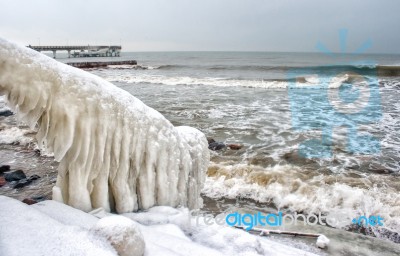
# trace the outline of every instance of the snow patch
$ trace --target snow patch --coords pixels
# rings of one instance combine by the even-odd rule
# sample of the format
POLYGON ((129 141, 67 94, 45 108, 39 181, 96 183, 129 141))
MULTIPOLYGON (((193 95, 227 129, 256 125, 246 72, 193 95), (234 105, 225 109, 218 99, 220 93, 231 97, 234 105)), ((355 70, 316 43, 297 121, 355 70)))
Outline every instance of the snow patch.
MULTIPOLYGON (((4 196, 0 196, 0 221, 1 225, 0 232, 0 255, 14 256, 27 255, 59 255, 57 256, 81 255, 117 256, 117 254, 110 244, 104 238, 94 236, 83 228, 64 224, 50 217, 46 214, 36 209, 18 201, 4 196)), ((47 207, 54 207, 55 205, 48 204, 47 207)), ((53 213, 56 209, 47 211, 53 213)), ((69 214, 70 210, 65 213, 69 214)))
POLYGON ((265 237, 254 236, 244 231, 224 226, 215 226, 196 225, 194 219, 189 217, 189 208, 176 209, 165 206, 154 207, 144 212, 123 214, 125 217, 115 215, 98 220, 96 217, 67 205, 54 201, 46 201, 29 206, 8 197, 0 196, 0 222, 2 226, 0 230, 0 255, 86 255, 90 256, 107 255, 118 255, 107 239, 92 230, 100 229, 105 230, 117 240, 124 234, 125 230, 130 228, 133 220, 137 222, 134 227, 136 233, 139 229, 145 243, 144 256, 185 255, 198 256, 209 255, 269 255, 274 256, 293 255, 314 255, 314 254, 272 241, 265 237))

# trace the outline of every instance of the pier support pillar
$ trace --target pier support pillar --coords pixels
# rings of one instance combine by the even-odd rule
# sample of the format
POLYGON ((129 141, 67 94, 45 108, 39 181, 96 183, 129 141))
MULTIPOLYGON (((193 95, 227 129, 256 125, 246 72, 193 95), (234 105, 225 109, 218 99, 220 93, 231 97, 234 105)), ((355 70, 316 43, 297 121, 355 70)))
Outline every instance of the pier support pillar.
POLYGON ((53 57, 55 60, 56 56, 56 50, 53 50, 53 57))
POLYGON ((72 57, 71 56, 71 52, 72 51, 68 50, 68 58, 72 57))

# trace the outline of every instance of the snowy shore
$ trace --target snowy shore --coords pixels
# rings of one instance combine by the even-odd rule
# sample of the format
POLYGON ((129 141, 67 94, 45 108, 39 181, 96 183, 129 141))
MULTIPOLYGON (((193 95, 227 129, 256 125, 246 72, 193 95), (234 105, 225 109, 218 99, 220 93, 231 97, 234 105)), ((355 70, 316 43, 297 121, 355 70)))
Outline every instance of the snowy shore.
MULTIPOLYGON (((117 255, 116 251, 106 238, 97 234, 93 229, 100 218, 113 215, 100 210, 95 211, 93 215, 52 200, 46 201, 30 206, 24 204, 16 200, 0 195, 0 221, 1 225, 0 234, 0 255, 14 256, 27 255, 57 255, 61 256, 68 255, 117 255)), ((128 218, 138 227, 144 239, 145 245, 144 255, 154 256, 159 255, 284 255, 316 255, 311 253, 283 245, 266 239, 251 235, 244 231, 222 226, 195 226, 189 217, 187 208, 176 209, 171 207, 159 206, 151 208, 146 212, 123 214, 128 218)))

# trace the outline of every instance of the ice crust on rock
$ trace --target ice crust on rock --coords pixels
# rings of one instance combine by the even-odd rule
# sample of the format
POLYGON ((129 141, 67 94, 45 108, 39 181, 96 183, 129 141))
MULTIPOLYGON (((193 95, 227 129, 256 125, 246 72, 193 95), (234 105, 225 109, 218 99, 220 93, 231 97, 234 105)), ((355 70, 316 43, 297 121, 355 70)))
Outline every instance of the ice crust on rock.
POLYGON ((118 253, 121 256, 143 256, 145 249, 145 244, 143 236, 138 225, 134 221, 122 216, 117 215, 105 217, 99 220, 91 229, 94 234, 102 236, 106 238, 118 253))
POLYGON ((320 235, 317 239, 316 245, 320 248, 324 249, 325 248, 329 245, 330 240, 325 236, 324 235, 320 235))
POLYGON ((131 212, 140 209, 147 209, 155 205, 180 206, 196 208, 201 205, 200 193, 209 159, 208 145, 204 134, 194 128, 186 127, 175 127, 157 111, 147 106, 129 93, 94 75, 58 62, 31 49, 12 43, 0 38, 0 95, 4 95, 13 111, 17 112, 19 118, 28 124, 31 128, 37 130, 37 138, 39 147, 54 153, 55 159, 60 162, 54 198, 67 204, 87 212, 97 208, 103 208, 107 211, 114 210, 119 213, 131 212))

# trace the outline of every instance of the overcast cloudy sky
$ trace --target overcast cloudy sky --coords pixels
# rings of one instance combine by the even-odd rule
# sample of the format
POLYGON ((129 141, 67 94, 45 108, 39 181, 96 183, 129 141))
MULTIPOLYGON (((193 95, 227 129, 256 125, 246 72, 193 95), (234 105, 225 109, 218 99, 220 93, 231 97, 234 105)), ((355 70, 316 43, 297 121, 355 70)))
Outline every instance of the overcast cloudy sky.
POLYGON ((221 50, 228 51, 316 51, 315 45, 319 40, 335 51, 339 51, 338 30, 342 28, 348 29, 349 52, 353 51, 369 38, 374 43, 368 52, 400 53, 400 0, 340 0, 332 1, 310 0, 203 0, 199 1, 179 0, 115 0, 111 1, 99 0, 0 0, 0 36, 20 43, 36 45, 69 44, 122 44, 124 51, 186 51, 190 50, 205 51, 221 50))

